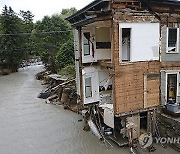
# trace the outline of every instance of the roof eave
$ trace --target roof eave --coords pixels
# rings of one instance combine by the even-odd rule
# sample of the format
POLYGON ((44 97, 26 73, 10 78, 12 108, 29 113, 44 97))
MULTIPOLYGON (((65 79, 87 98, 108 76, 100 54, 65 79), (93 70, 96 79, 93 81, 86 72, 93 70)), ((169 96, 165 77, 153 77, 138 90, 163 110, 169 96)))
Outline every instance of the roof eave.
POLYGON ((83 13, 84 13, 88 10, 101 3, 105 1, 110 1, 108 0, 94 0, 94 1, 86 6, 80 10, 78 11, 74 14, 66 18, 66 20, 70 21, 72 19, 78 16, 83 13))

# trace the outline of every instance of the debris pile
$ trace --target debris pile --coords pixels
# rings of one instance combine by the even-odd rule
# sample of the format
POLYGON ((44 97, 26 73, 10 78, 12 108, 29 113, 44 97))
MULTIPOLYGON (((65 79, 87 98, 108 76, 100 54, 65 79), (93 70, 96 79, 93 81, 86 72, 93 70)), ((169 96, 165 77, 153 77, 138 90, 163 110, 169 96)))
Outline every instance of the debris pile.
POLYGON ((41 98, 46 100, 44 101, 48 104, 60 105, 64 105, 64 109, 67 109, 77 112, 77 98, 78 96, 76 92, 75 81, 75 79, 74 78, 70 78, 56 74, 50 74, 50 72, 45 71, 40 73, 39 72, 36 76, 36 77, 38 80, 42 80, 42 84, 44 85, 48 85, 46 88, 39 93, 38 98, 41 98))

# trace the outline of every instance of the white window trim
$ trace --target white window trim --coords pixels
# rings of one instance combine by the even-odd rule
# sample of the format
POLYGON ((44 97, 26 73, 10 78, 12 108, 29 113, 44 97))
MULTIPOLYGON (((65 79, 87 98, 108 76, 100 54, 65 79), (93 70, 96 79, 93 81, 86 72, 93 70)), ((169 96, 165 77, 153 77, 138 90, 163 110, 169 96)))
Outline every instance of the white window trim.
MULTIPOLYGON (((166 99, 165 106, 167 103, 167 85, 168 75, 173 74, 177 74, 177 86, 176 97, 176 101, 177 99, 178 100, 177 96, 178 98, 180 96, 179 93, 179 89, 180 91, 179 86, 179 77, 180 71, 170 71, 172 72, 167 71, 166 74, 166 81, 164 82, 166 82, 165 86, 166 84, 165 91, 165 101, 166 99)), ((177 105, 177 101, 176 102, 177 105)))
POLYGON ((89 30, 86 31, 82 31, 82 35, 81 33, 82 39, 81 37, 82 43, 82 56, 85 57, 91 57, 92 55, 92 51, 91 53, 92 50, 92 46, 90 42, 90 54, 88 55, 84 55, 84 41, 83 36, 84 38, 84 33, 90 33, 91 36, 91 31, 89 30))
POLYGON ((85 88, 84 95, 84 96, 86 99, 91 98, 93 97, 92 84, 92 77, 91 76, 87 76, 83 79, 85 80, 84 85, 84 90, 85 88), (86 96, 86 87, 87 87, 86 83, 86 79, 87 79, 90 78, 91 80, 90 84, 92 85, 90 85, 91 89, 91 96, 87 97, 86 96))
MULTIPOLYGON (((166 53, 168 54, 172 54, 179 53, 179 36, 180 38, 179 33, 179 28, 177 28, 177 40, 176 51, 174 52, 169 52, 168 49, 168 42, 169 32, 169 28, 171 28, 171 27, 167 27, 167 31, 166 44, 166 53)), ((174 28, 176 28, 175 26, 174 28)), ((174 27, 172 27, 172 28, 173 28, 174 27)))

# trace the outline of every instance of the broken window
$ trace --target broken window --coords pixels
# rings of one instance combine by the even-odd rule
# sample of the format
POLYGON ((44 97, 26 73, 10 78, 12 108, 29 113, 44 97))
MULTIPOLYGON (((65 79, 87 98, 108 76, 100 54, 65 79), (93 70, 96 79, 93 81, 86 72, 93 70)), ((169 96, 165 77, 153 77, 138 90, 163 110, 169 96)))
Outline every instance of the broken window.
POLYGON ((91 81, 92 83, 91 78, 92 77, 87 77, 89 78, 85 78, 85 97, 87 98, 92 97, 92 88, 91 81))
POLYGON ((122 61, 130 61, 130 45, 131 39, 130 41, 131 33, 131 28, 122 28, 122 44, 121 42, 122 46, 122 49, 121 47, 122 51, 122 61))
POLYGON ((83 46, 84 56, 86 56, 90 55, 90 40, 87 38, 90 38, 90 32, 85 32, 87 33, 82 33, 84 34, 83 37, 83 46))
POLYGON ((176 103, 177 89, 177 81, 178 77, 177 79, 177 74, 168 74, 167 77, 167 102, 170 103, 176 103))
POLYGON ((168 44, 167 51, 169 53, 179 52, 178 51, 178 47, 179 33, 179 29, 177 28, 168 28, 168 39, 167 46, 168 44))

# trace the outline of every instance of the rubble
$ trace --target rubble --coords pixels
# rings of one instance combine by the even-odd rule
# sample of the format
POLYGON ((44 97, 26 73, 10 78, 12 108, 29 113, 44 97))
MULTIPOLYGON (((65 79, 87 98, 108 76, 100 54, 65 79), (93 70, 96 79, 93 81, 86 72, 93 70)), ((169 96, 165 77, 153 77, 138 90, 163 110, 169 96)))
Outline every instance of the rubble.
POLYGON ((50 72, 44 71, 45 72, 41 72, 36 75, 36 79, 41 80, 43 85, 47 85, 47 87, 39 93, 38 98, 40 98, 45 99, 45 103, 50 104, 59 105, 63 105, 64 107, 64 109, 68 109, 74 112, 77 112, 77 96, 74 83, 75 79, 74 78, 70 78, 56 74, 50 74, 50 72))

